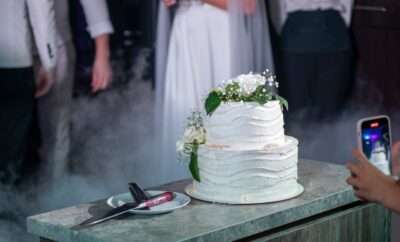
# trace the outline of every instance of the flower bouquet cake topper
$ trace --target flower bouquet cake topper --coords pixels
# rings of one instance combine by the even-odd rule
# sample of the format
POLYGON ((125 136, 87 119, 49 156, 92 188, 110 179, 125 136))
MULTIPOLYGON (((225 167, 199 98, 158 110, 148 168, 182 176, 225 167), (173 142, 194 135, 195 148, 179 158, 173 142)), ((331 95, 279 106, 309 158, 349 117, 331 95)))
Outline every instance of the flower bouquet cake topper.
POLYGON ((223 81, 221 85, 210 92, 205 102, 205 108, 208 115, 211 115, 223 102, 256 102, 263 105, 270 101, 278 100, 285 109, 288 109, 288 102, 276 93, 276 89, 280 86, 276 80, 276 76, 268 70, 262 74, 254 74, 252 73, 241 75, 233 79, 227 81, 223 81))

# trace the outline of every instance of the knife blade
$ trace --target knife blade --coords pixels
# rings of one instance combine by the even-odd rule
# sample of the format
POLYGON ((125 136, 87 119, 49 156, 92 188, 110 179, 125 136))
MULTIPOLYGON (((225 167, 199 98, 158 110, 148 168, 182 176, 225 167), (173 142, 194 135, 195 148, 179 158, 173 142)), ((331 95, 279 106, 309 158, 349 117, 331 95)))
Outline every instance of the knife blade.
POLYGON ((175 195, 171 192, 165 192, 149 200, 139 203, 134 202, 132 203, 127 203, 119 207, 113 209, 105 213, 104 215, 93 217, 81 223, 80 226, 90 226, 98 224, 109 220, 115 218, 128 212, 131 210, 138 210, 145 209, 147 208, 156 206, 167 202, 173 200, 174 196, 175 195))

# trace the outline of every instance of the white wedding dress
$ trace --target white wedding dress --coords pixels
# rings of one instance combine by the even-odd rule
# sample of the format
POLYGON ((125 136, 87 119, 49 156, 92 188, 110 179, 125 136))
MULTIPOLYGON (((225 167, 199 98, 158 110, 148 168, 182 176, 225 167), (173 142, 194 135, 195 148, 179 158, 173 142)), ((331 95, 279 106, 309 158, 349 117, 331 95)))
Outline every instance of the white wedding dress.
POLYGON ((162 108, 162 134, 163 144, 162 157, 168 159, 163 168, 164 178, 168 181, 188 177, 189 174, 185 166, 177 162, 175 144, 184 131, 186 119, 193 110, 203 110, 203 100, 211 88, 215 87, 217 81, 219 81, 230 78, 230 61, 229 30, 228 15, 226 11, 217 8, 197 1, 180 1, 173 23, 169 44, 162 108))
POLYGON ((154 176, 162 183, 189 177, 187 165, 178 163, 176 153, 176 141, 182 136, 186 123, 187 118, 192 111, 203 111, 204 100, 209 91, 221 82, 239 74, 251 71, 261 72, 267 68, 273 69, 271 50, 265 7, 263 0, 254 0, 255 8, 249 13, 243 9, 245 0, 228 0, 228 10, 223 10, 198 0, 178 0, 178 5, 176 11, 166 8, 161 0, 160 4, 157 31, 156 86, 156 136, 157 142, 155 156, 160 169, 154 172, 154 176))

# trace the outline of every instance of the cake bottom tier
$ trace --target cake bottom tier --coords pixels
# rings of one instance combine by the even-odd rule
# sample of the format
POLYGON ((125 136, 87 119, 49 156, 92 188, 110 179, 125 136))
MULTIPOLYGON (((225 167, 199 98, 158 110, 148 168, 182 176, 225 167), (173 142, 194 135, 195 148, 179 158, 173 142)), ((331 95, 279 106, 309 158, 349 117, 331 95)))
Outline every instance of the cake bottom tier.
POLYGON ((295 138, 289 137, 285 137, 285 145, 277 147, 253 150, 246 149, 242 150, 240 149, 220 148, 205 146, 200 147, 198 154, 198 162, 201 182, 194 181, 186 190, 188 194, 198 199, 215 202, 234 204, 245 204, 274 202, 289 199, 299 195, 303 192, 303 187, 297 181, 298 146, 298 142, 295 138))

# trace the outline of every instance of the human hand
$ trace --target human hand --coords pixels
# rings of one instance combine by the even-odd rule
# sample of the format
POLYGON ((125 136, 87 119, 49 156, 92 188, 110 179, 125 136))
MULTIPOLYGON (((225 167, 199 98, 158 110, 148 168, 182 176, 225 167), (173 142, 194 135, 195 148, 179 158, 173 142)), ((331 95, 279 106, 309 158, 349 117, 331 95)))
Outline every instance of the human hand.
POLYGON ((51 72, 47 71, 42 67, 40 67, 38 73, 37 81, 36 84, 36 88, 35 97, 38 98, 43 96, 47 94, 50 90, 54 83, 54 78, 51 72))
POLYGON ((175 0, 163 0, 164 4, 168 7, 170 7, 176 4, 178 2, 175 0))
POLYGON ((358 162, 348 162, 347 167, 351 173, 351 175, 346 181, 349 185, 353 186, 355 191, 355 195, 359 198, 364 201, 384 203, 385 197, 388 193, 389 194, 393 187, 396 183, 393 178, 385 175, 369 162, 365 156, 360 150, 356 149, 357 150, 353 150, 353 154, 354 158, 358 160, 358 162))
POLYGON ((99 57, 97 58, 96 58, 93 66, 92 79, 91 88, 92 86, 92 92, 95 93, 99 91, 104 90, 110 85, 112 77, 112 71, 110 62, 108 57, 99 57))
POLYGON ((392 147, 392 174, 396 176, 400 175, 400 141, 397 141, 392 147))
POLYGON ((245 14, 247 15, 251 15, 255 13, 256 9, 256 0, 242 0, 243 8, 245 14))

